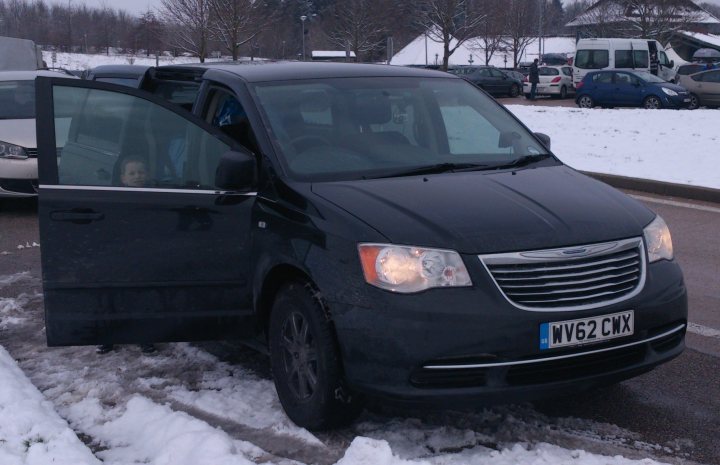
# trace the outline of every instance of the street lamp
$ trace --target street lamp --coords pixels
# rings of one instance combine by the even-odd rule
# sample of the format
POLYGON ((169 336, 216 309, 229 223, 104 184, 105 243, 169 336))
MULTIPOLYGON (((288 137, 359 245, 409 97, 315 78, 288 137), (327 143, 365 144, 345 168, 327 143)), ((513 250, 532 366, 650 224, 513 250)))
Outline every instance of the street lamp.
POLYGON ((472 53, 471 55, 470 53, 468 61, 471 66, 474 62, 472 53))
POLYGON ((306 61, 305 42, 305 22, 308 18, 308 16, 306 15, 301 15, 300 18, 302 25, 302 61, 306 61))

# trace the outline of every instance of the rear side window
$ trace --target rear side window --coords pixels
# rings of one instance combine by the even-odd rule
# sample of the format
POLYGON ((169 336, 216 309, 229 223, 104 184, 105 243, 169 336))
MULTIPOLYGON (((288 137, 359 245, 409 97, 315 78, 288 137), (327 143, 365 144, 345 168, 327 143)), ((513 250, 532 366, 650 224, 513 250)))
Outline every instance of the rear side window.
POLYGON ((704 73, 702 76, 702 82, 720 83, 720 71, 714 71, 712 72, 704 73))
POLYGON ((578 50, 575 59, 575 66, 582 69, 601 69, 609 66, 609 54, 608 50, 578 50))
POLYGON ((631 50, 615 50, 615 68, 634 68, 633 61, 633 56, 631 50))
POLYGON ((597 84, 611 84, 612 82, 612 73, 599 73, 594 75, 593 76, 593 82, 597 84))
POLYGON ((644 50, 633 50, 634 68, 649 68, 649 56, 648 51, 644 50))

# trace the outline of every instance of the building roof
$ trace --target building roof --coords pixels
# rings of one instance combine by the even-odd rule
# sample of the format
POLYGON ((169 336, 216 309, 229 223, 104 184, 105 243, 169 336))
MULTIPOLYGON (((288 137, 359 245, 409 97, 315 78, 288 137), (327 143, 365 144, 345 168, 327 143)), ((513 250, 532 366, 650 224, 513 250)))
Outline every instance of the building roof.
MULTIPOLYGON (((584 12, 565 25, 568 27, 575 27, 590 26, 598 24, 598 13, 602 14, 603 23, 622 23, 627 21, 632 17, 627 14, 627 6, 620 0, 599 0, 594 3, 584 12)), ((696 24, 720 24, 720 20, 700 7, 693 0, 679 0, 684 2, 684 6, 687 12, 698 16, 691 21, 696 24)))
POLYGON ((315 50, 310 53, 313 58, 344 58, 348 57, 355 58, 356 56, 355 52, 351 51, 348 52, 344 51, 329 51, 315 50))

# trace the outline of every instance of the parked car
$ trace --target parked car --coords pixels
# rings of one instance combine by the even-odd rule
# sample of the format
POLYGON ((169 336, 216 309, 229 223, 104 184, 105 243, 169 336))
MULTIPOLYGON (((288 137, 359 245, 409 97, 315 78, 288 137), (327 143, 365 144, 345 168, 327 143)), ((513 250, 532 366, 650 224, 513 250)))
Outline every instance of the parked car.
MULTIPOLYGON (((62 76, 70 78, 68 74, 51 71, 2 71, 0 75, 0 197, 24 197, 35 196, 37 191, 37 151, 35 117, 35 77, 40 76, 62 76)), ((67 121, 61 117, 56 124, 63 124, 67 121)))
POLYGON ((316 430, 353 421, 366 395, 440 405, 512 402, 577 391, 638 375, 679 355, 683 350, 688 306, 682 273, 673 255, 670 233, 662 219, 639 202, 562 164, 550 151, 549 137, 532 133, 506 109, 471 84, 447 73, 403 67, 355 64, 286 62, 249 65, 213 64, 152 68, 139 89, 90 81, 47 78, 38 79, 40 154, 39 218, 47 341, 51 346, 241 338, 267 348, 280 403, 294 423, 316 430), (177 86, 185 96, 193 85, 196 92, 192 113, 164 99, 177 86), (128 185, 124 168, 129 164, 145 166, 143 184, 128 185), (53 125, 57 115, 72 115, 68 129, 53 125))
POLYGON ((510 77, 510 78, 515 79, 521 82, 523 81, 526 75, 521 72, 517 70, 512 70, 502 69, 501 71, 510 77))
POLYGON ((693 74, 689 76, 681 75, 680 80, 678 84, 688 90, 691 100, 689 106, 690 109, 696 109, 702 106, 706 106, 710 108, 716 108, 720 106, 720 69, 712 69, 714 70, 705 71, 693 74))
POLYGON ((672 82, 679 83, 680 77, 689 75, 697 73, 702 71, 706 69, 706 65, 699 63, 689 63, 691 64, 682 65, 678 67, 676 75, 672 82))
POLYGON ((565 66, 569 64, 567 55, 562 53, 549 53, 547 54, 543 54, 541 60, 540 58, 540 63, 544 65, 551 66, 565 66))
MULTIPOLYGON (((569 66, 542 66, 538 68, 540 82, 537 84, 536 95, 549 95, 554 98, 566 99, 569 94, 574 94, 575 90, 572 80, 572 68, 569 66)), ((531 88, 531 84, 526 76, 523 81, 523 91, 526 98, 530 98, 531 88)))
POLYGON ((656 71, 658 77, 670 82, 675 76, 674 61, 670 60, 661 44, 657 40, 645 39, 613 38, 587 38, 578 40, 576 47, 576 52, 573 63, 573 81, 576 85, 582 81, 587 72, 603 69, 620 69, 630 71, 656 71))
POLYGON ((517 97, 520 93, 522 86, 522 81, 509 76, 499 69, 491 66, 457 66, 447 71, 461 77, 493 95, 508 95, 511 97, 517 97))
POLYGON ((667 82, 648 72, 641 71, 633 72, 621 70, 605 70, 586 74, 585 78, 576 86, 576 102, 579 107, 590 108, 597 106, 611 107, 620 106, 628 106, 643 107, 649 109, 672 108, 676 109, 687 108, 691 102, 690 94, 686 89, 678 85, 667 82))
POLYGON ((136 88, 140 86, 143 77, 150 67, 145 65, 101 65, 89 70, 84 79, 129 86, 136 88))

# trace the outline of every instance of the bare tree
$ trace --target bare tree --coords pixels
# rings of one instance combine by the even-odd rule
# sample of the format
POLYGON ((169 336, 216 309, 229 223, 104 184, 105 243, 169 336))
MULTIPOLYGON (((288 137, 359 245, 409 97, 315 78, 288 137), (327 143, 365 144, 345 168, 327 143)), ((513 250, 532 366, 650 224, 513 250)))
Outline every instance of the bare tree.
POLYGON ((235 62, 238 58, 238 51, 241 46, 254 40, 261 32, 265 28, 275 20, 275 15, 263 15, 261 11, 261 2, 254 0, 208 0, 214 20, 211 24, 212 36, 220 42, 232 56, 235 62))
POLYGON ((208 54, 208 45, 211 23, 211 12, 209 0, 161 0, 161 16, 167 24, 167 32, 164 38, 169 45, 182 51, 197 55, 203 64, 208 54))
POLYGON ((503 18, 504 0, 479 0, 478 5, 485 14, 477 29, 477 37, 468 40, 468 44, 471 49, 477 51, 483 55, 485 65, 489 65, 495 53, 504 50, 505 44, 503 36, 503 27, 502 20, 503 18))
POLYGON ((505 35, 505 47, 513 54, 513 67, 517 68, 520 60, 528 45, 537 37, 539 21, 537 3, 533 1, 525 0, 509 0, 505 2, 505 19, 504 23, 505 35))
POLYGON ((381 48, 385 41, 388 30, 381 12, 386 3, 381 0, 338 0, 333 9, 329 30, 327 34, 329 41, 347 52, 351 51, 355 53, 356 59, 360 59, 361 55, 381 48))
POLYGON ((616 36, 646 38, 653 38, 662 41, 667 41, 673 33, 679 30, 692 29, 692 25, 701 21, 708 14, 691 0, 602 0, 596 2, 574 20, 576 26, 583 27, 586 35, 592 35, 601 37, 616 36))
POLYGON ((468 40, 478 35, 478 28, 484 19, 484 13, 469 0, 419 0, 419 20, 426 29, 426 34, 431 40, 443 44, 443 60, 442 69, 447 70, 450 56, 462 45, 468 40))

